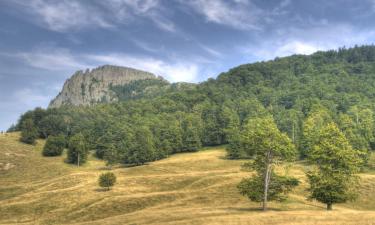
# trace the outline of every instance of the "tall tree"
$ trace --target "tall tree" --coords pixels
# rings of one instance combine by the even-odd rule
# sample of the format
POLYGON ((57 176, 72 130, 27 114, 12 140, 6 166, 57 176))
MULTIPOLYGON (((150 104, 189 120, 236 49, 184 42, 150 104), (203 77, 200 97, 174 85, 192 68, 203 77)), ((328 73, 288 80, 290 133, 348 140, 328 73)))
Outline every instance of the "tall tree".
POLYGON ((332 118, 330 115, 328 110, 320 106, 313 106, 314 108, 310 113, 310 114, 306 119, 303 125, 303 135, 301 155, 302 158, 305 158, 312 150, 311 148, 318 142, 319 130, 323 127, 330 122, 332 122, 332 118))
POLYGON ((315 169, 308 172, 307 175, 310 185, 309 190, 311 194, 310 197, 319 201, 327 205, 327 210, 332 210, 332 205, 335 203, 342 203, 355 198, 355 193, 354 188, 358 179, 355 173, 359 171, 359 167, 361 162, 360 152, 353 149, 343 133, 339 129, 335 123, 331 122, 319 130, 318 140, 312 148, 308 156, 308 160, 315 165, 315 169))
POLYGON ((138 165, 142 165, 148 162, 155 160, 155 148, 152 134, 148 127, 144 126, 140 126, 135 128, 133 140, 131 145, 126 153, 124 160, 125 163, 138 165))
POLYGON ((70 138, 68 148, 67 161, 70 163, 75 164, 79 166, 87 161, 88 151, 86 141, 84 136, 80 133, 78 133, 70 138))
POLYGON ((36 140, 38 136, 38 131, 32 119, 31 118, 27 118, 29 119, 24 120, 21 125, 21 131, 22 129, 20 141, 25 143, 28 144, 35 144, 36 140))
POLYGON ((245 133, 243 138, 246 139, 248 144, 245 150, 254 155, 254 161, 251 167, 255 169, 257 173, 257 175, 247 180, 242 181, 242 184, 246 183, 251 185, 239 185, 241 193, 246 194, 251 199, 259 200, 261 199, 263 203, 263 210, 267 210, 267 202, 270 200, 278 200, 279 195, 290 189, 299 183, 294 179, 280 176, 276 176, 274 170, 276 165, 280 165, 285 161, 290 161, 294 159, 296 155, 296 151, 293 144, 286 134, 280 132, 271 116, 265 118, 260 118, 250 119, 244 129, 245 133), (272 195, 269 195, 270 187, 272 190, 272 195), (260 187, 262 188, 252 189, 254 186, 260 187))

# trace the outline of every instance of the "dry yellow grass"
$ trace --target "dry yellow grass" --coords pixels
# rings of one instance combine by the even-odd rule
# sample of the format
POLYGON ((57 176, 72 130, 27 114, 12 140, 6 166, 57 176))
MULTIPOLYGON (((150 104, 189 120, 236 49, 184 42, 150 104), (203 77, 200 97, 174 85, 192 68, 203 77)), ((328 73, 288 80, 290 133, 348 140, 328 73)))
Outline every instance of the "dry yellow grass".
MULTIPOLYGON (((335 211, 325 212, 324 205, 306 200, 305 181, 293 192, 287 202, 270 204, 271 210, 265 213, 258 210, 260 204, 251 202, 239 194, 236 188, 237 182, 250 174, 240 170, 243 161, 226 160, 224 149, 211 149, 195 153, 178 154, 166 159, 143 166, 128 168, 114 168, 113 172, 117 175, 118 182, 112 191, 102 191, 97 184, 97 177, 105 170, 103 162, 93 158, 84 166, 79 168, 64 163, 64 157, 45 158, 41 156, 42 140, 35 147, 18 143, 18 133, 0 137, 0 224, 145 224, 375 224, 375 176, 372 171, 362 175, 362 187, 358 190, 360 197, 356 202, 334 206, 335 211), (4 165, 11 165, 4 169, 4 165)), ((288 172, 304 180, 303 165, 298 163, 292 166, 288 172)))

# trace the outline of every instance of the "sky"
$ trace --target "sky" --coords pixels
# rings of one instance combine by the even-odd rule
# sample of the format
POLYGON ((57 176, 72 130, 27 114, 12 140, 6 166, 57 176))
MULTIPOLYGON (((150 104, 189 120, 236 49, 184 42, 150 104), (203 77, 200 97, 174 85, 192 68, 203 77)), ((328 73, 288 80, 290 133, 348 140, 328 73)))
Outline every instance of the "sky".
POLYGON ((350 47, 355 45, 374 44, 375 35, 375 0, 282 0, 278 1, 274 0, 0 0, 0 131, 5 130, 18 119, 21 114, 38 106, 46 108, 52 98, 58 94, 64 83, 75 71, 107 64, 130 67, 148 71, 162 76, 171 82, 201 82, 241 64, 272 59, 276 57, 298 54, 310 54, 319 50, 336 49, 343 46, 350 47))

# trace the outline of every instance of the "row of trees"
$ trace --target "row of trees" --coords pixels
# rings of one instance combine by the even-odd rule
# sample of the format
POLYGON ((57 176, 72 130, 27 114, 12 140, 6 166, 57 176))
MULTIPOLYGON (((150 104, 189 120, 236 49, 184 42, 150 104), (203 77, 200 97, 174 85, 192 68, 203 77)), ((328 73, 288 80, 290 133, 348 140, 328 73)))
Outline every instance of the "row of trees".
MULTIPOLYGON (((315 199, 327 205, 327 210, 331 210, 334 203, 343 203, 349 200, 354 200, 356 196, 355 189, 358 183, 358 177, 355 175, 363 164, 365 152, 353 149, 349 141, 344 134, 334 122, 326 122, 321 124, 313 130, 314 134, 308 133, 311 138, 305 155, 312 168, 306 174, 310 185, 309 190, 311 199, 315 199)), ((280 132, 271 116, 266 117, 250 119, 242 132, 242 138, 240 143, 242 150, 246 152, 247 156, 252 158, 251 162, 244 165, 245 167, 255 170, 256 174, 249 178, 243 179, 238 186, 240 193, 247 196, 253 201, 259 202, 263 202, 263 210, 267 210, 267 202, 272 200, 281 201, 286 199, 287 193, 291 191, 299 182, 296 178, 280 175, 275 172, 275 168, 285 166, 285 163, 290 162, 296 159, 296 149, 290 138, 284 133, 280 132)), ((317 115, 313 114, 308 118, 307 122, 317 115)), ((234 145, 230 145, 230 149, 234 150, 234 145)))

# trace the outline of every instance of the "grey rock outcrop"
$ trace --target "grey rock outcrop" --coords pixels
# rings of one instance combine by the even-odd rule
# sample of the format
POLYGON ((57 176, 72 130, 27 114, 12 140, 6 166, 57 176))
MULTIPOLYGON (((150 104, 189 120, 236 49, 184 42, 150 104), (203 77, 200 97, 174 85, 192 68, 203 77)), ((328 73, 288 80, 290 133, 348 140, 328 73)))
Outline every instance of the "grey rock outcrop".
POLYGON ((157 79, 163 79, 162 77, 158 77, 151 73, 130 68, 117 66, 105 65, 92 70, 78 71, 69 79, 65 83, 61 92, 50 102, 49 107, 54 108, 66 105, 73 105, 77 106, 82 105, 86 106, 102 102, 113 102, 118 100, 115 94, 111 89, 111 86, 124 85, 136 80, 157 79))

